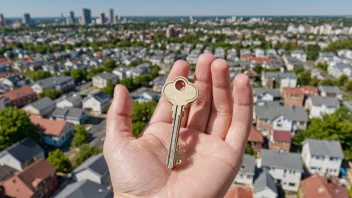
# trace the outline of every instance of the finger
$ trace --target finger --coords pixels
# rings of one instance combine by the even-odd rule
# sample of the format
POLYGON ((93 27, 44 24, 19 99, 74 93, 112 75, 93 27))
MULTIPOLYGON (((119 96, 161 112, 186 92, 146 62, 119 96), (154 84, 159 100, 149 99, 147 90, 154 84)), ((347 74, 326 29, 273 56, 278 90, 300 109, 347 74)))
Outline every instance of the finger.
POLYGON ((249 80, 247 76, 243 74, 239 74, 234 81, 234 103, 232 119, 230 129, 225 139, 228 144, 236 151, 242 153, 245 147, 250 131, 252 125, 253 107, 253 102, 252 91, 249 80))
MULTIPOLYGON (((168 101, 163 97, 161 97, 158 104, 156 109, 150 121, 150 123, 160 122, 171 123, 172 121, 172 106, 170 102, 168 101)), ((179 76, 183 76, 187 78, 188 78, 189 68, 189 64, 186 62, 181 60, 176 62, 172 68, 168 77, 167 78, 166 82, 170 81, 179 76)))
POLYGON ((114 92, 114 98, 108 113, 107 122, 106 139, 114 141, 121 141, 133 139, 132 130, 132 123, 130 117, 132 113, 132 102, 128 91, 125 87, 121 85, 116 85, 114 92))
POLYGON ((188 118, 188 127, 197 130, 205 132, 209 118, 210 108, 211 110, 212 94, 212 86, 211 69, 211 65, 214 60, 214 56, 208 53, 202 54, 199 58, 197 62, 195 74, 194 81, 195 86, 199 89, 199 96, 197 100, 191 104, 189 113, 188 118))
POLYGON ((217 136, 223 139, 225 139, 227 133, 231 123, 233 106, 233 101, 231 89, 231 82, 229 72, 229 68, 228 63, 224 60, 218 59, 213 62, 211 66, 212 84, 212 88, 213 98, 211 111, 208 125, 206 134, 208 134, 217 136))

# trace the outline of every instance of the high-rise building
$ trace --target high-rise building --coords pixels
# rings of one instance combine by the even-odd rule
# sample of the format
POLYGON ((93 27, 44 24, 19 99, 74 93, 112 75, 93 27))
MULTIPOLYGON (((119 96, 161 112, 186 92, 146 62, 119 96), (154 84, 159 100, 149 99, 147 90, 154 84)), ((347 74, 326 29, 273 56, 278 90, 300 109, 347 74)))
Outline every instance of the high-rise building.
POLYGON ((71 11, 69 17, 69 21, 68 19, 69 24, 75 24, 75 16, 73 11, 71 11))
POLYGON ((90 24, 92 19, 91 18, 91 10, 86 8, 83 8, 82 21, 81 20, 82 25, 86 25, 90 24))
POLYGON ((189 17, 190 23, 191 24, 195 23, 194 22, 193 16, 191 16, 189 17))
POLYGON ((6 26, 6 22, 5 18, 3 14, 0 14, 0 27, 5 26, 6 26))
POLYGON ((109 23, 111 24, 115 23, 114 12, 113 8, 112 10, 111 8, 109 11, 109 23))
POLYGON ((31 25, 31 17, 29 13, 25 13, 23 16, 22 23, 26 25, 31 25))
POLYGON ((177 33, 174 27, 174 25, 169 25, 169 26, 166 30, 166 37, 168 38, 177 36, 177 33))
POLYGON ((102 11, 99 16, 99 22, 100 24, 104 24, 105 20, 105 15, 102 11))

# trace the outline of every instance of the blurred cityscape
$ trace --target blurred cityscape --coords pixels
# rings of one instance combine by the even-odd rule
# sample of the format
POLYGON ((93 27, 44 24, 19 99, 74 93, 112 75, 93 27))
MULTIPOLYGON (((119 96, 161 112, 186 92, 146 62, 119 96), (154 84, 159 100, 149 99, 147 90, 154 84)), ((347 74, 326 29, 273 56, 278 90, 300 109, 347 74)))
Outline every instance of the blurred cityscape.
POLYGON ((90 197, 113 197, 108 169, 102 153, 106 127, 106 115, 111 103, 115 84, 122 84, 129 90, 133 101, 133 134, 137 137, 147 124, 161 95, 161 88, 175 61, 186 60, 191 66, 190 78, 192 82, 198 57, 203 53, 212 53, 216 59, 224 59, 228 61, 231 79, 242 72, 249 77, 252 85, 254 102, 253 123, 241 169, 225 197, 245 198, 250 197, 261 198, 292 197, 311 198, 315 197, 340 198, 350 197, 352 180, 352 70, 352 16, 233 16, 133 17, 121 17, 112 9, 103 12, 97 17, 93 17, 90 9, 82 8, 82 12, 77 14, 72 11, 60 17, 32 18, 30 13, 24 13, 22 18, 8 18, 0 13, 0 197, 28 198, 33 197, 81 198, 90 197))

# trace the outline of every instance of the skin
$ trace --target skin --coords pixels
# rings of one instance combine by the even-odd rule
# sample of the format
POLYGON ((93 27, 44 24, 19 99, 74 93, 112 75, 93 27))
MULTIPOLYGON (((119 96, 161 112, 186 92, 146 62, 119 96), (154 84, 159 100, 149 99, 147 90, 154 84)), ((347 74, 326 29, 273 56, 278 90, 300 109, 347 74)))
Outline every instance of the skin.
MULTIPOLYGON (((106 137, 104 145, 104 155, 108 165, 115 197, 223 197, 226 193, 238 172, 242 162, 245 145, 251 128, 253 102, 252 92, 248 77, 242 74, 237 75, 232 86, 229 75, 229 67, 226 61, 221 59, 215 60, 211 54, 204 54, 199 57, 196 67, 194 84, 199 88, 199 96, 197 100, 187 107, 182 122, 179 139, 180 150, 182 150, 182 162, 172 170, 168 169, 165 164, 170 139, 172 118, 171 105, 166 99, 161 98, 150 122, 141 135, 137 138, 132 137, 132 124, 130 118, 132 111, 132 101, 126 88, 120 85, 116 86, 112 105, 108 113, 106 137)), ((189 65, 184 61, 176 61, 168 77, 168 82, 178 76, 188 77, 189 65)))

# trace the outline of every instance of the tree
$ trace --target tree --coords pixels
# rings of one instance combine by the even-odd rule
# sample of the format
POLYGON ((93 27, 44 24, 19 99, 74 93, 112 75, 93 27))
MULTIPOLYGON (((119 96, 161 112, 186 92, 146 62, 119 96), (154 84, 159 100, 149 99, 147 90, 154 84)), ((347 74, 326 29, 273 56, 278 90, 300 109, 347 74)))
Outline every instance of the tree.
POLYGON ((90 68, 88 72, 87 77, 88 79, 92 79, 92 77, 98 74, 103 72, 104 70, 104 69, 100 67, 101 68, 97 68, 93 67, 94 68, 90 68))
POLYGON ((102 152, 102 149, 98 148, 91 147, 87 144, 82 144, 79 148, 79 152, 78 152, 73 160, 73 164, 75 168, 76 167, 78 166, 90 157, 94 155, 98 154, 102 152))
POLYGON ((258 64, 252 69, 259 75, 261 75, 263 70, 262 66, 259 64, 258 64))
POLYGON ((329 65, 326 63, 318 62, 317 65, 317 67, 325 71, 327 71, 329 65))
POLYGON ((311 75, 310 70, 308 71, 304 71, 298 75, 298 78, 297 83, 302 86, 305 85, 309 85, 312 78, 311 79, 311 75))
POLYGON ((121 80, 120 79, 120 84, 126 87, 129 91, 133 91, 136 87, 135 83, 134 82, 133 78, 125 78, 121 80))
POLYGON ((86 79, 87 78, 87 74, 86 70, 79 69, 75 69, 73 70, 72 70, 70 74, 73 79, 77 82, 80 82, 86 79))
POLYGON ((342 86, 344 86, 349 80, 348 76, 344 74, 340 76, 337 80, 337 85, 342 86))
POLYGON ((157 104, 157 103, 153 101, 151 102, 141 103, 137 102, 133 102, 133 108, 131 118, 133 125, 133 135, 136 137, 142 132, 151 118, 153 114, 157 104))
POLYGON ((133 135, 134 137, 138 137, 140 134, 144 129, 147 125, 147 123, 145 122, 134 122, 133 125, 133 135))
POLYGON ((347 82, 347 83, 345 87, 347 91, 352 91, 352 81, 351 81, 347 82))
POLYGON ((251 143, 247 143, 245 149, 245 154, 254 156, 255 158, 257 156, 257 152, 254 150, 253 149, 250 144, 251 143))
POLYGON ((115 85, 110 81, 109 81, 106 87, 103 88, 102 91, 111 97, 113 97, 114 93, 115 85))
POLYGON ((319 53, 321 49, 319 45, 315 44, 316 45, 308 45, 307 52, 308 50, 307 54, 307 58, 310 60, 316 60, 318 58, 319 54, 319 53))
POLYGON ((342 107, 334 113, 330 115, 324 115, 322 119, 315 118, 310 120, 310 124, 306 130, 298 133, 297 134, 294 139, 294 144, 301 146, 303 141, 308 138, 318 139, 323 140, 336 140, 341 142, 341 145, 344 151, 345 157, 348 161, 352 159, 352 124, 351 119, 352 121, 352 116, 346 108, 342 107))
POLYGON ((330 86, 334 85, 334 82, 332 80, 328 79, 323 79, 325 80, 322 80, 320 84, 324 86, 330 86))
POLYGON ((88 132, 85 128, 84 126, 80 125, 76 125, 74 130, 75 132, 71 145, 74 147, 78 147, 85 143, 85 140, 89 137, 89 133, 88 132))
POLYGON ((54 166, 58 172, 66 172, 71 168, 71 164, 68 158, 61 150, 57 149, 55 151, 49 152, 47 160, 48 160, 48 162, 54 166))
POLYGON ((61 96, 61 92, 57 90, 53 89, 47 89, 45 90, 41 93, 38 95, 40 99, 41 98, 48 97, 52 99, 53 100, 54 100, 60 97, 61 96))
POLYGON ((51 77, 51 76, 50 72, 44 71, 43 70, 33 71, 27 70, 24 74, 25 76, 34 81, 36 81, 41 80, 46 78, 51 77))
POLYGON ((113 69, 116 68, 116 61, 112 59, 107 59, 103 64, 103 66, 104 70, 108 72, 112 72, 113 69))
POLYGON ((0 110, 0 150, 6 149, 6 148, 19 141, 27 137, 31 138, 37 142, 40 138, 39 134, 37 131, 35 127, 31 122, 26 112, 22 110, 20 110, 16 108, 9 107, 4 109, 0 110))

